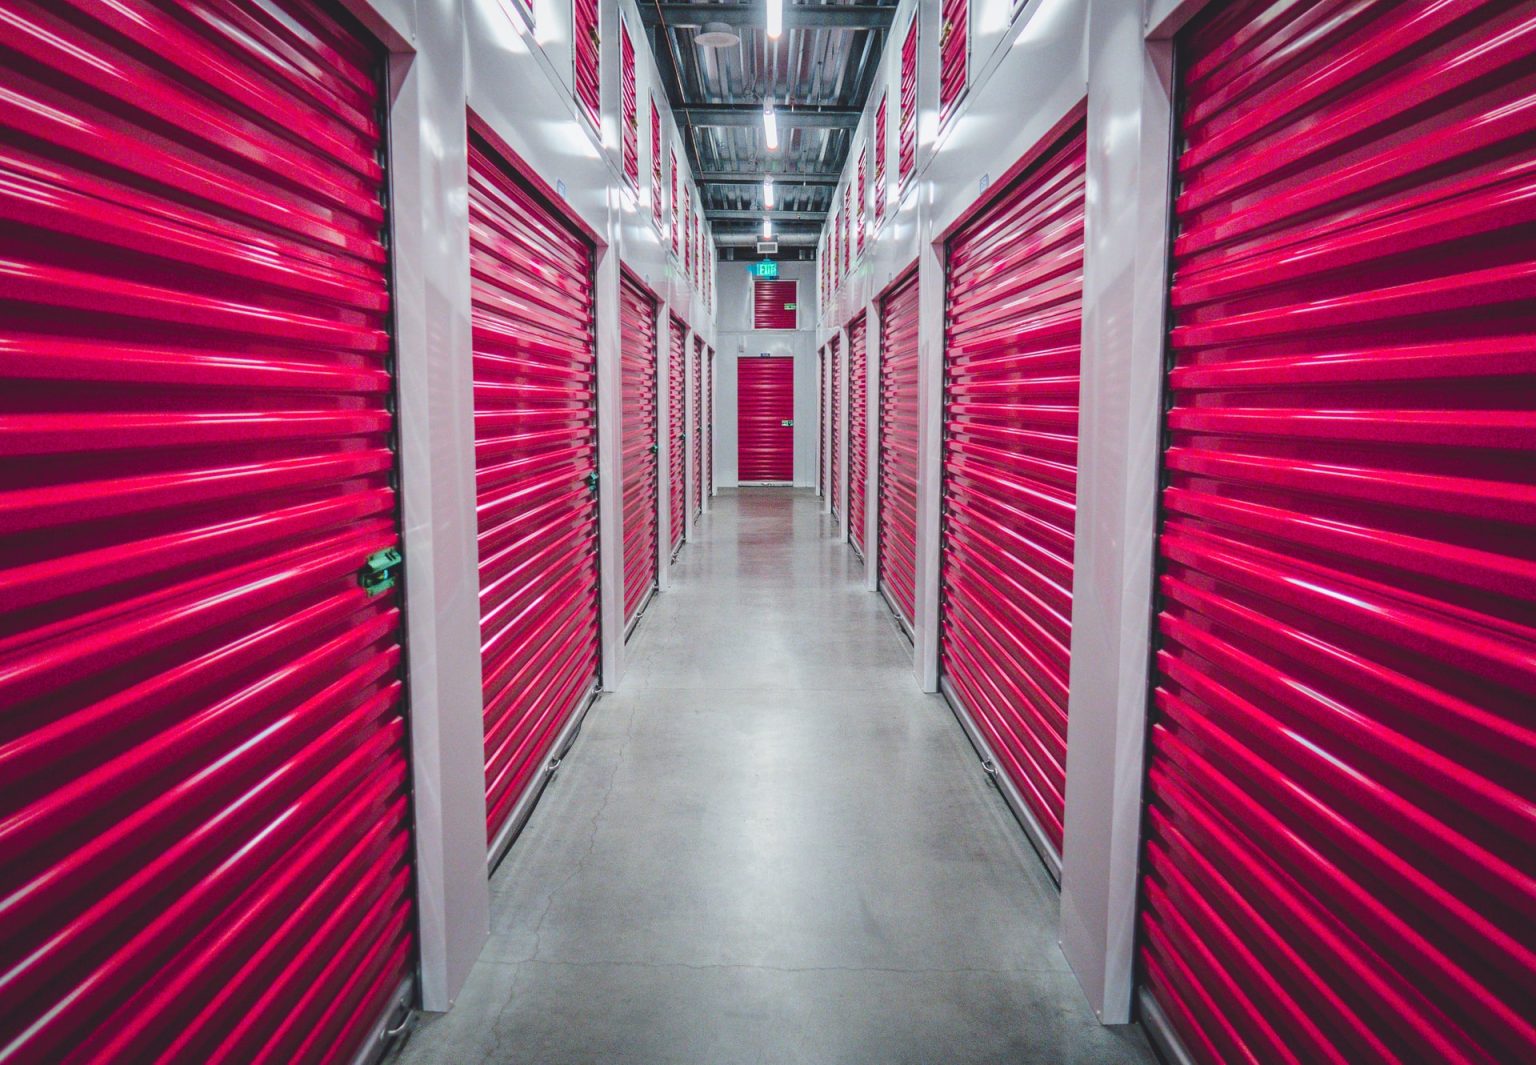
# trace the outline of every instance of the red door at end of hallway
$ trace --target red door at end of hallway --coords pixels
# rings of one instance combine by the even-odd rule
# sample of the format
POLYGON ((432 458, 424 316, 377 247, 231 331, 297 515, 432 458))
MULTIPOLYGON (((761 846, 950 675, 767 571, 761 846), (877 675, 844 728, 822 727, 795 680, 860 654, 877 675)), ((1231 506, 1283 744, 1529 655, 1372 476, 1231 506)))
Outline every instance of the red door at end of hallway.
POLYGON ((0 286, 0 836, 0 1057, 9 1062, 344 1062, 353 1058, 416 966, 404 696, 383 149, 384 55, 357 24, 316 4, 268 0, 259 16, 231 16, 225 3, 184 0, 173 6, 0 2, 4 42, 4 282, 0 286))
POLYGON ((669 320, 668 380, 669 450, 669 493, 670 549, 674 557, 683 544, 686 530, 686 509, 685 486, 687 432, 686 415, 686 345, 687 325, 680 319, 672 315, 669 320))
POLYGON ((738 479, 741 484, 788 483, 793 482, 794 432, 794 360, 789 357, 760 357, 738 357, 738 479))
POLYGON ((563 730, 592 694, 598 680, 599 626, 596 478, 595 369, 591 246, 478 135, 471 135, 470 215, 476 470, 488 836, 497 846, 546 776, 547 761, 563 730))
POLYGON ((1038 841, 1060 859, 1064 807, 1070 653, 1086 169, 1085 129, 1079 121, 949 242, 945 332, 941 550, 940 672, 1006 778, 1008 797, 1046 838, 1038 841))
POLYGON ((1138 972, 1196 1062, 1527 1062, 1536 1060, 1532 1007, 1536 725, 1536 162, 1536 7, 1528 3, 1330 5, 1241 1, 1208 7, 1179 40, 1180 99, 1153 697, 1148 726, 1138 972))
POLYGON ((848 326, 849 346, 848 371, 848 417, 849 437, 848 451, 849 487, 848 491, 849 541, 861 558, 865 551, 867 459, 868 450, 867 425, 867 318, 862 314, 848 326))
POLYGON ((658 562, 659 495, 656 300, 626 275, 621 280, 620 305, 620 333, 623 421, 622 443, 624 616, 627 625, 632 622, 656 583, 658 562))
POLYGON ((881 298, 881 322, 879 418, 878 513, 879 543, 877 561, 879 586, 886 599, 910 627, 915 617, 915 585, 917 488, 918 278, 914 268, 881 298))

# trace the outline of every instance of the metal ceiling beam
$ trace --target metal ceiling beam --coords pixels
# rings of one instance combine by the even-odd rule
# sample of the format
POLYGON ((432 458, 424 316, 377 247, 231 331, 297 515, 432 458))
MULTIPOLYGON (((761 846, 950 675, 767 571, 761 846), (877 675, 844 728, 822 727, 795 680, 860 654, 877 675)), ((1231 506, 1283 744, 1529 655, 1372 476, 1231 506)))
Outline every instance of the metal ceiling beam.
MULTIPOLYGON (((690 104, 675 109, 682 121, 695 126, 732 127, 761 126, 763 119, 763 108, 761 104, 742 103, 738 104, 690 104)), ((817 107, 793 105, 779 105, 776 110, 781 127, 802 128, 855 128, 863 114, 861 108, 817 107)))
MULTIPOLYGON (((674 27, 700 26, 707 22, 720 22, 736 27, 763 27, 765 17, 761 4, 721 4, 699 5, 684 3, 641 4, 641 21, 647 28, 663 22, 674 27)), ((812 28, 889 30, 894 17, 894 8, 863 4, 813 6, 785 4, 784 18, 785 28, 812 28)))
POLYGON ((826 172, 788 173, 744 171, 704 171, 696 175, 696 182, 700 184, 729 185, 760 185, 765 177, 771 176, 776 185, 826 186, 836 186, 841 178, 840 173, 826 172))
POLYGON ((822 211, 816 212, 785 210, 778 209, 765 211, 760 210, 706 209, 705 216, 712 221, 754 220, 760 223, 765 216, 776 222, 804 222, 821 224, 825 219, 828 212, 822 211))
MULTIPOLYGON (((731 234, 715 234, 715 245, 723 247, 753 247, 760 238, 750 233, 733 233, 731 234)), ((766 239, 778 241, 782 245, 791 245, 809 247, 815 246, 819 234, 777 234, 773 237, 766 239)))

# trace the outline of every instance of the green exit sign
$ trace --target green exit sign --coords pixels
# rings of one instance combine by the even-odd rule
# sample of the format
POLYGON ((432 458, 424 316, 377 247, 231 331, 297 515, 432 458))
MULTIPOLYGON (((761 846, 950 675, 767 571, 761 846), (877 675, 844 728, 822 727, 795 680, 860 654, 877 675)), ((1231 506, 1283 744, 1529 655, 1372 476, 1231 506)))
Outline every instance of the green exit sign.
POLYGON ((750 275, 759 278, 777 278, 779 274, 778 262, 770 260, 750 264, 748 268, 750 275))

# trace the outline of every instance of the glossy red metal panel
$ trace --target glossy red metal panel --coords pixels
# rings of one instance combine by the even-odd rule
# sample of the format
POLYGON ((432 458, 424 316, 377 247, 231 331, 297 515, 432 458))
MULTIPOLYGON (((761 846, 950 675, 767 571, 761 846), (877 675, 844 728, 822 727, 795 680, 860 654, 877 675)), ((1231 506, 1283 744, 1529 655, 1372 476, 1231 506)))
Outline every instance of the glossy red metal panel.
POLYGON ((685 485, 687 428, 685 403, 686 387, 686 324, 674 316, 669 319, 668 392, 669 414, 669 508, 671 532, 671 549, 674 554, 682 545, 685 534, 685 485))
POLYGON ((681 223, 679 215, 679 169, 675 146, 670 151, 670 188, 671 232, 670 236, 672 253, 674 257, 680 254, 680 243, 681 223))
POLYGON ((819 417, 817 439, 817 484, 818 494, 826 494, 825 482, 826 438, 829 426, 827 400, 827 376, 829 371, 825 346, 818 350, 818 405, 819 417))
POLYGON ((843 209, 840 217, 842 221, 842 254, 845 270, 851 268, 853 257, 853 234, 856 224, 856 219, 852 209, 853 181, 851 177, 849 183, 843 187, 843 209))
POLYGON ((915 174, 916 148, 918 36, 918 21, 914 13, 907 27, 900 54, 897 147, 898 186, 904 191, 915 174))
POLYGON ((712 497, 714 484, 713 449, 713 440, 716 417, 714 385, 715 364, 716 352, 711 348, 706 350, 705 367, 705 392, 708 404, 708 415, 704 423, 704 481, 706 498, 712 497))
POLYGON ((857 200, 858 208, 856 220, 857 233, 856 238, 856 252, 862 255, 865 244, 867 225, 866 221, 867 205, 867 177, 866 173, 867 151, 861 150, 857 166, 857 200))
POLYGON ((1429 4, 1250 2, 1215 7, 1180 39, 1181 108, 1155 668, 1140 948, 1142 976, 1198 1061, 1500 1062, 1536 1059, 1533 1017, 1536 824, 1536 342, 1536 155, 1536 11, 1528 4, 1467 2, 1429 4))
POLYGON ((758 330, 773 329, 796 329, 798 322, 797 295, 797 282, 793 280, 775 280, 755 279, 753 285, 753 328, 758 330))
POLYGON ((915 270, 896 283, 881 299, 880 387, 878 424, 879 440, 879 507, 877 517, 879 536, 878 572, 880 586, 888 601, 909 624, 915 619, 915 567, 917 496, 918 370, 918 284, 915 270))
POLYGON ((659 443, 656 315, 656 300, 627 277, 622 277, 620 293, 620 337, 622 396, 622 433, 624 584, 626 622, 632 620, 656 583, 658 560, 659 443))
POLYGON ((1062 844, 1070 648, 1086 174, 1085 131, 1079 122, 949 242, 946 308, 944 431, 942 488, 940 668, 1004 772, 1059 853, 1062 844))
POLYGON ((739 481, 744 482, 792 482, 794 474, 793 461, 794 373, 793 359, 786 357, 740 357, 738 361, 738 421, 739 481))
POLYGON ((683 190, 683 218, 682 222, 684 242, 683 252, 684 258, 684 275, 692 281, 694 276, 694 250, 695 236, 694 231, 695 219, 691 186, 685 184, 683 190))
POLYGON ((477 496, 488 830, 493 841, 521 798, 538 782, 561 729, 580 708, 596 684, 598 665, 598 592, 594 325, 591 246, 550 205, 525 185, 486 143, 472 134, 470 149, 470 228, 477 496))
POLYGON ((695 337, 694 344, 693 398, 694 470, 692 499, 693 513, 695 517, 702 513, 704 436, 703 407, 704 347, 702 339, 695 337))
POLYGON ((873 209, 874 221, 878 225, 885 215, 887 199, 888 103, 888 93, 883 93, 877 108, 874 121, 874 156, 873 160, 874 180, 874 204, 873 209))
POLYGON ((840 513, 843 445, 841 440, 842 430, 842 360, 840 338, 834 336, 830 341, 827 348, 830 361, 830 383, 829 406, 830 428, 830 464, 831 478, 829 494, 830 509, 835 518, 840 513))
POLYGON ((848 325, 849 347, 848 420, 849 424, 848 464, 849 474, 849 539, 860 556, 864 554, 865 538, 867 463, 867 318, 862 314, 848 325))
POLYGON ((572 0, 574 75, 575 96, 582 111, 596 130, 601 128, 601 84, 600 80, 601 48, 599 13, 599 0, 572 0))
POLYGON ((638 189, 640 173, 639 150, 640 123, 639 112, 639 99, 636 81, 636 53, 626 23, 620 18, 620 73, 621 167, 624 178, 632 188, 638 189))
POLYGON ((651 205, 653 222, 659 230, 663 224, 663 157, 661 112, 654 96, 650 96, 650 146, 651 168, 651 205))
POLYGON ((943 0, 941 11, 940 66, 939 98, 941 123, 947 120, 964 93, 968 83, 969 41, 970 32, 968 0, 943 0))
POLYGON ((0 225, 0 837, 0 1058, 9 1063, 210 1062, 234 1023, 241 1026, 240 1062, 348 1061, 415 966, 399 589, 365 593, 358 575, 369 555, 398 545, 382 149, 382 54, 349 19, 301 0, 257 6, 188 0, 173 6, 0 0, 0 225))

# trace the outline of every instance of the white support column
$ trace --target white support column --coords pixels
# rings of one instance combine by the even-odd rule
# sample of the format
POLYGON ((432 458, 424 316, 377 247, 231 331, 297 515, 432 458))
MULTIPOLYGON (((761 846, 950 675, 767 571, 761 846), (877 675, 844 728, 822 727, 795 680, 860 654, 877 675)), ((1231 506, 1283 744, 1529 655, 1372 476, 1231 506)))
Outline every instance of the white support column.
POLYGON ((670 369, 671 335, 671 315, 666 302, 657 301, 657 361, 656 365, 658 470, 657 485, 658 496, 657 553, 658 593, 666 591, 671 587, 671 450, 670 369))
POLYGON ((944 266, 942 247, 932 241, 932 218, 923 218, 919 224, 923 234, 919 253, 918 422, 917 507, 914 639, 914 669, 921 691, 938 691, 941 495, 943 376, 944 266))
POLYGON ((1088 35, 1087 214, 1073 617, 1062 883, 1062 946, 1098 1017, 1106 1024, 1128 1022, 1131 1006, 1157 506, 1172 110, 1171 46, 1167 41, 1145 41, 1142 5, 1112 0, 1091 0, 1088 35))
POLYGON ((489 933, 475 495, 468 227, 467 148, 461 7, 456 0, 410 5, 388 0, 353 7, 386 41, 390 54, 390 174, 403 537, 406 559, 406 625, 421 1008, 439 1012, 453 1005, 489 933))
POLYGON ((597 397, 600 611, 602 690, 615 690, 623 674, 625 646, 622 451, 623 386, 620 341, 620 255, 611 242, 596 249, 595 276, 596 375, 597 397))
POLYGON ((865 344, 866 348, 866 445, 865 528, 864 534, 865 586, 867 591, 878 592, 879 545, 878 539, 879 485, 879 382, 879 342, 882 326, 879 299, 872 299, 866 312, 865 344))

